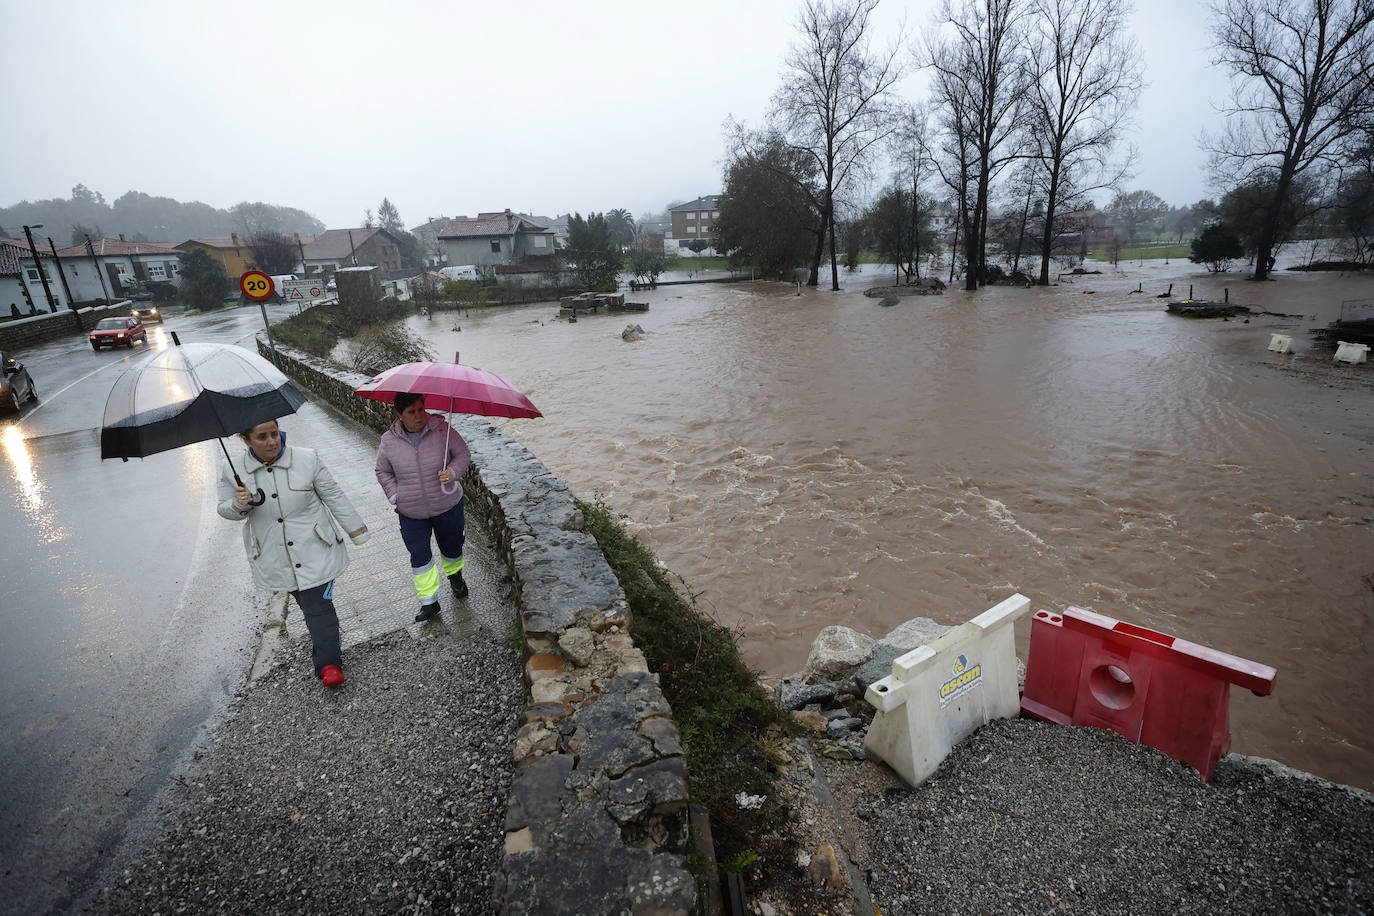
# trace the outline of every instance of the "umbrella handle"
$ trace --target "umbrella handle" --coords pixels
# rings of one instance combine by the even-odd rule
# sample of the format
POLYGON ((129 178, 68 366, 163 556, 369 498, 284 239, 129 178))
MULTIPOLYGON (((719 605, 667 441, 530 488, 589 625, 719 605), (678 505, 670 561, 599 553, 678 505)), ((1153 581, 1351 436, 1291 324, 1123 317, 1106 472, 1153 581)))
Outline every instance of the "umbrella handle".
MULTIPOLYGON (((450 438, 450 434, 452 430, 451 423, 451 415, 454 404, 454 398, 450 396, 448 423, 446 423, 444 470, 448 468, 448 450, 450 438)), ((441 492, 449 496, 456 491, 460 485, 456 477, 448 484, 440 483, 441 492)), ((455 362, 457 362, 456 354, 455 356, 455 362)))
MULTIPOLYGON (((260 487, 258 487, 256 498, 250 499, 249 505, 254 507, 262 505, 265 501, 266 497, 264 490, 260 487)), ((234 480, 238 486, 243 487, 244 483, 235 471, 234 480)))
MULTIPOLYGON (((220 445, 231 470, 234 480, 237 486, 241 487, 245 486, 241 478, 237 472, 221 437, 216 437, 220 445)), ((258 487, 256 498, 250 500, 249 505, 254 507, 262 505, 265 501, 266 497, 264 490, 258 487)), ((173 335, 175 340, 175 331, 173 335)), ((178 340, 177 344, 180 345, 178 340)))

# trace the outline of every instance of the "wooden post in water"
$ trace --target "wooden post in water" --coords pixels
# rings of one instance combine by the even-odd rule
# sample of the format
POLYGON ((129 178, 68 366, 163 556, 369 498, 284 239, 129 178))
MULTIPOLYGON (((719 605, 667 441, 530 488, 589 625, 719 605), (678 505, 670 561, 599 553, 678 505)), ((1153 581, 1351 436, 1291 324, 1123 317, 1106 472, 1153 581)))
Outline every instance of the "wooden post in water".
POLYGON ((1190 284, 1189 289, 1189 295, 1188 297, 1190 301, 1193 297, 1193 286, 1194 285, 1190 284))
POLYGON ((1229 303, 1229 288, 1224 288, 1224 302, 1229 303))

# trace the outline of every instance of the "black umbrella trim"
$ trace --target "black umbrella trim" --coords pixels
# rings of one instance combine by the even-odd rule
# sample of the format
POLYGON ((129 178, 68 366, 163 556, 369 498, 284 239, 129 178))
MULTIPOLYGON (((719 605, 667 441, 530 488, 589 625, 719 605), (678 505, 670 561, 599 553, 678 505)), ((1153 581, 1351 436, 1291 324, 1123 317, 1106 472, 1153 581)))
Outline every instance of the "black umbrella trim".
POLYGON ((192 401, 144 412, 106 426, 101 431, 101 459, 142 457, 218 437, 230 436, 261 423, 295 412, 307 400, 294 383, 289 381, 279 387, 263 390, 262 383, 228 392, 204 390, 192 401), (256 394, 241 394, 256 389, 256 394))

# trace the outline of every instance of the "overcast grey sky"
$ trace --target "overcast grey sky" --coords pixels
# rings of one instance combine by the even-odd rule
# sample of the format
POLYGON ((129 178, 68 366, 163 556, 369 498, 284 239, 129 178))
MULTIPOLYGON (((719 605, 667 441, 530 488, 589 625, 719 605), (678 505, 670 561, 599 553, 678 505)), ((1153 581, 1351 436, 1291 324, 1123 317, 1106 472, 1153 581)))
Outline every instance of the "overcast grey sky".
MULTIPOLYGON (((25 199, 64 197, 80 182, 112 200, 130 189, 223 208, 246 199, 305 209, 335 228, 361 224, 363 211, 388 196, 411 227, 430 217, 509 208, 546 215, 624 207, 638 214, 720 189, 725 117, 759 123, 776 88, 800 0, 701 1, 672 5, 599 0, 499 2, 240 0, 224 4, 127 0, 121 2, 0 0, 6 82, 5 142, 0 144, 0 207, 25 199)), ((1195 142, 1227 85, 1209 64, 1206 10, 1190 0, 1137 0, 1132 25, 1146 57, 1146 80, 1131 138, 1141 154, 1132 188, 1147 188, 1178 206, 1206 195, 1204 159, 1195 142)), ((935 0, 883 0, 876 15, 880 40, 904 21, 913 40, 930 22, 935 0)), ((924 80, 915 76, 904 87, 914 97, 924 80)))

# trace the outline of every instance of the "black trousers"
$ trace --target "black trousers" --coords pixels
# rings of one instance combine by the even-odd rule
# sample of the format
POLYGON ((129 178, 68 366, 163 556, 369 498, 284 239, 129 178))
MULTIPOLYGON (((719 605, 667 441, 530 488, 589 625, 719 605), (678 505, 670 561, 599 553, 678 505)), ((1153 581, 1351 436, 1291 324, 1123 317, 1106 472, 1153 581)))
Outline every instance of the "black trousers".
POLYGON ((308 589, 293 591, 289 593, 296 601, 301 610, 312 641, 312 653, 315 676, 319 676, 322 669, 328 665, 341 665, 341 650, 339 626, 336 610, 332 599, 333 581, 308 589))

